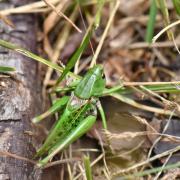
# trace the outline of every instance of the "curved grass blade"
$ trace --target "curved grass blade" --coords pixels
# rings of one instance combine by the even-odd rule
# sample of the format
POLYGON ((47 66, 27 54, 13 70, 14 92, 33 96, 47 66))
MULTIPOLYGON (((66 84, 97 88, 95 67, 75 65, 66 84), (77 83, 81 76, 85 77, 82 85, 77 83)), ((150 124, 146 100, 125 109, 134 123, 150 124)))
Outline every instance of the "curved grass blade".
POLYGON ((74 66, 78 60, 78 58, 79 60, 83 52, 89 43, 91 35, 93 30, 92 25, 87 32, 80 46, 76 51, 72 57, 71 57, 66 66, 61 75, 57 81, 55 87, 61 82, 68 73, 74 66))
POLYGON ((5 73, 9 72, 16 71, 16 69, 12 67, 2 66, 0 66, 0 72, 5 73))
MULTIPOLYGON (((56 64, 52 63, 52 62, 45 59, 29 51, 14 44, 3 40, 1 38, 0 40, 0 46, 7 48, 11 50, 13 50, 21 54, 25 55, 25 56, 37 61, 42 63, 62 73, 63 72, 63 68, 59 66, 56 64)), ((74 74, 75 73, 68 72, 71 76, 77 79, 81 79, 80 78, 79 76, 74 74)))
MULTIPOLYGON (((157 4, 159 5, 159 9, 160 9, 163 16, 163 18, 165 26, 168 26, 170 23, 169 12, 167 7, 167 3, 166 0, 156 0, 157 4)), ((172 40, 174 36, 172 31, 170 30, 168 30, 166 31, 169 39, 172 40)))
MULTIPOLYGON (((158 93, 180 93, 180 83, 178 80, 177 83, 167 82, 167 84, 163 84, 164 82, 155 85, 151 84, 147 85, 143 85, 143 86, 152 91, 158 93)), ((103 90, 102 96, 106 96, 110 95, 110 94, 115 92, 120 94, 123 95, 127 94, 131 94, 135 92, 134 89, 131 88, 131 86, 126 86, 126 84, 122 85, 114 86, 113 88, 107 89, 107 88, 103 90)), ((134 86, 138 88, 138 86, 141 86, 139 85, 131 85, 134 86)))

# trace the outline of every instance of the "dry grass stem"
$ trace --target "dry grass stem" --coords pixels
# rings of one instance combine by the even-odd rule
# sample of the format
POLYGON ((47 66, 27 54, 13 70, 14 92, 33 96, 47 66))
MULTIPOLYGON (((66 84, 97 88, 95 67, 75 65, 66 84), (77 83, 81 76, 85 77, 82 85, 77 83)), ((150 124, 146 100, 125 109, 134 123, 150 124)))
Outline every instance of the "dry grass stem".
POLYGON ((162 132, 162 135, 159 136, 153 143, 153 144, 150 149, 148 153, 148 158, 150 158, 152 152, 154 147, 155 147, 155 146, 161 139, 163 135, 166 131, 169 126, 169 125, 174 114, 175 109, 174 112, 173 110, 169 118, 167 123, 164 128, 162 132))
POLYGON ((99 140, 102 151, 102 152, 104 155, 103 159, 104 165, 106 172, 107 176, 110 177, 110 172, 107 165, 105 157, 105 151, 103 146, 103 142, 101 137, 97 130, 95 130, 97 136, 99 140))
POLYGON ((112 95, 111 93, 111 96, 117 99, 121 100, 121 101, 126 103, 139 109, 142 109, 146 111, 157 113, 166 115, 170 115, 172 111, 167 110, 159 108, 156 108, 154 107, 141 104, 133 100, 119 94, 117 94, 113 93, 112 95))
POLYGON ((32 164, 36 165, 37 162, 24 157, 11 153, 6 151, 7 152, 3 151, 0 151, 0 156, 6 156, 21 160, 26 161, 32 164))
POLYGON ((48 6, 52 8, 53 11, 57 13, 57 15, 61 16, 69 22, 77 31, 81 33, 82 32, 74 23, 74 22, 69 19, 65 14, 60 11, 58 11, 54 5, 47 0, 43 0, 48 6))
POLYGON ((176 42, 174 36, 172 36, 172 39, 175 47, 178 53, 180 54, 180 51, 176 42))
POLYGON ((157 40, 162 34, 175 26, 178 26, 176 25, 180 24, 180 20, 178 20, 174 22, 167 26, 158 33, 157 35, 153 37, 152 42, 153 43, 155 43, 157 40))
MULTIPOLYGON (((155 47, 157 48, 174 47, 174 43, 171 41, 166 41, 162 42, 159 42, 151 44, 144 42, 138 42, 131 44, 126 47, 129 49, 134 49, 149 48, 155 48, 155 47)), ((178 46, 180 46, 180 41, 177 41, 176 44, 178 46)))
POLYGON ((154 156, 144 161, 137 164, 126 169, 120 170, 112 174, 112 176, 118 176, 116 175, 126 173, 128 172, 138 168, 151 162, 157 159, 167 156, 172 153, 174 153, 180 150, 180 146, 177 146, 177 147, 164 152, 160 154, 154 156))
MULTIPOLYGON (((41 1, 33 3, 32 3, 18 7, 14 8, 10 8, 6 9, 0 11, 0 14, 7 16, 6 15, 14 14, 25 13, 40 12, 43 10, 43 11, 45 10, 49 10, 49 8, 45 8, 48 6, 44 3, 46 2, 41 1)), ((59 3, 59 0, 51 0, 51 2, 54 6, 58 1, 59 3)))
POLYGON ((120 0, 117 0, 113 10, 111 13, 108 21, 104 31, 102 35, 101 39, 98 45, 92 60, 90 66, 91 67, 93 67, 96 63, 96 59, 97 61, 98 56, 103 45, 104 41, 106 37, 112 22, 113 22, 114 17, 118 9, 120 4, 120 0))
POLYGON ((141 86, 139 87, 145 91, 150 95, 154 96, 161 100, 165 107, 165 108, 169 110, 173 110, 174 111, 175 109, 175 113, 178 115, 180 115, 180 107, 178 103, 174 102, 168 100, 156 93, 152 91, 147 88, 143 87, 145 86, 141 86))
POLYGON ((159 171, 154 179, 154 180, 158 180, 160 176, 161 175, 164 168, 167 164, 169 160, 172 156, 173 153, 170 153, 168 157, 167 157, 165 162, 164 162, 162 167, 161 170, 162 171, 159 171))
POLYGON ((180 85, 180 81, 174 81, 170 82, 123 82, 123 85, 126 86, 138 86, 153 85, 169 85, 167 84, 178 85, 176 84, 180 85))
MULTIPOLYGON (((51 57, 50 57, 53 63, 56 63, 57 62, 60 55, 62 49, 67 41, 67 39, 68 39, 71 28, 70 24, 66 24, 62 31, 63 32, 60 32, 55 43, 54 51, 52 53, 51 57)), ((46 86, 47 86, 52 74, 53 70, 52 68, 48 68, 47 72, 45 76, 43 84, 44 84, 44 88, 46 88, 46 86)), ((77 15, 76 7, 75 9, 70 17, 71 20, 74 21, 76 19, 77 15)))

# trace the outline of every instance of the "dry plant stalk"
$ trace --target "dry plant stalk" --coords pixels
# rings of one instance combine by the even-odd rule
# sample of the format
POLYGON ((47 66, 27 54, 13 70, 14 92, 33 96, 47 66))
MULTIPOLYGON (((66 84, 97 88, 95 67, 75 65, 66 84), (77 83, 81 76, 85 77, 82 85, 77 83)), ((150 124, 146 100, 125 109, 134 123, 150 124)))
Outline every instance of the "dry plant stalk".
MULTIPOLYGON (((48 8, 47 7, 47 6, 44 1, 39 1, 37 2, 31 3, 26 5, 20 6, 18 7, 5 9, 0 11, 1 14, 5 16, 8 15, 12 14, 27 13, 31 13, 36 12, 34 13, 47 11, 50 9, 48 8)), ((58 0, 51 0, 51 3, 54 5, 60 1, 58 0)))
MULTIPOLYGON (((54 64, 55 63, 57 62, 60 55, 62 49, 67 41, 71 28, 70 24, 66 24, 62 31, 59 34, 55 43, 55 45, 54 50, 50 50, 53 52, 49 53, 50 58, 54 64)), ((53 71, 53 69, 52 68, 48 68, 47 72, 45 76, 44 81, 43 83, 45 87, 43 88, 46 88, 51 77, 51 75, 53 71)), ((77 16, 77 10, 76 12, 77 7, 73 12, 71 16, 70 17, 70 18, 73 22, 75 20, 77 16)), ((47 42, 47 41, 49 42, 47 34, 44 40, 47 42)), ((46 42, 44 45, 46 49, 46 42)))
POLYGON ((60 11, 58 11, 54 5, 47 0, 42 0, 50 7, 51 7, 52 10, 57 13, 57 15, 61 16, 69 22, 77 31, 81 33, 82 31, 74 24, 75 23, 71 21, 65 14, 60 11))
POLYGON ((119 174, 123 174, 136 169, 149 163, 157 159, 167 156, 172 153, 178 152, 180 150, 180 146, 177 146, 177 147, 164 152, 160 154, 154 156, 144 161, 137 164, 126 169, 123 169, 116 172, 112 174, 112 177, 117 176, 119 174))

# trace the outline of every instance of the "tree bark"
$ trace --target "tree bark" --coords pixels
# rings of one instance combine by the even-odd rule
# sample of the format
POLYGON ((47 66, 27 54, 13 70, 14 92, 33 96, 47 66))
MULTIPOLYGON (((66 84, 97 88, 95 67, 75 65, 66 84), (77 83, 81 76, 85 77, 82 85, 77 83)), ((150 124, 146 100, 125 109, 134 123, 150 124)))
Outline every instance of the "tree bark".
MULTIPOLYGON (((9 152, 17 155, 23 157, 30 159, 34 156, 35 152, 34 141, 32 134, 32 126, 31 121, 32 117, 33 117, 41 112, 41 109, 39 109, 41 100, 40 92, 40 86, 38 72, 38 66, 37 62, 33 61, 26 57, 8 50, 0 47, 0 65, 11 66, 16 68, 15 77, 5 77, 0 74, 0 152, 1 150, 0 159, 0 180, 27 180, 40 179, 39 170, 36 170, 33 164, 29 162, 15 158, 7 156, 2 156, 2 152, 9 152)), ((35 15, 31 14, 27 15, 23 14, 22 15, 18 15, 12 15, 10 18, 14 24, 16 28, 12 28, 5 24, 4 22, 0 21, 0 38, 14 43, 19 45, 35 53, 36 41, 36 19, 35 15)), ((0 2, 0 9, 11 7, 15 7, 24 4, 30 3, 30 0, 10 0, 0 2)))

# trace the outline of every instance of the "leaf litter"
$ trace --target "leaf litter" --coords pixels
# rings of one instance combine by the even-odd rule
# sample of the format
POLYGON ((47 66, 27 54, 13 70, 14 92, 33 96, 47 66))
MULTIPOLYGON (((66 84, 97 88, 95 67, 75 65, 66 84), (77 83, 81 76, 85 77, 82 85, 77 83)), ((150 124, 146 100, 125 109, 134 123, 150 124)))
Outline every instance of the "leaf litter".
MULTIPOLYGON (((127 99, 133 100, 141 105, 134 104, 134 107, 123 103, 116 105, 115 99, 107 98, 103 104, 108 120, 108 131, 101 131, 102 126, 99 120, 90 133, 80 141, 76 142, 60 156, 61 160, 66 157, 69 158, 81 158, 81 154, 77 154, 73 152, 74 148, 78 151, 85 140, 89 142, 93 140, 93 143, 88 144, 84 147, 82 152, 90 153, 93 148, 95 151, 90 158, 91 162, 96 162, 92 164, 98 168, 92 172, 95 179, 118 177, 123 177, 124 175, 140 173, 147 169, 152 169, 157 168, 159 163, 164 164, 176 164, 179 160, 179 154, 174 152, 179 151, 179 136, 178 132, 179 122, 179 101, 178 97, 179 83, 171 86, 178 91, 174 94, 169 90, 156 95, 153 91, 147 91, 139 86, 128 86, 133 93, 127 94, 127 99), (143 110, 144 105, 155 108, 162 108, 161 114, 155 111, 143 110), (152 148, 154 155, 148 156, 148 151, 152 148), (167 121, 169 115, 165 113, 168 109, 172 115, 167 121), (168 159, 164 157, 170 155, 168 159), (151 163, 154 159, 156 163, 151 163)), ((147 11, 150 5, 148 1, 142 0, 135 0, 133 1, 121 1, 116 14, 113 18, 112 23, 103 40, 102 46, 95 59, 99 63, 103 64, 108 87, 129 82, 150 82, 167 82, 176 81, 180 70, 176 65, 178 54, 174 47, 174 42, 170 41, 164 33, 159 41, 151 45, 144 42, 144 36, 148 19, 147 11)), ((54 63, 61 62, 66 65, 65 56, 70 57, 82 40, 82 36, 65 20, 54 10, 60 11, 64 17, 68 17, 72 22, 77 24, 80 29, 84 28, 82 21, 84 20, 88 28, 88 25, 93 16, 93 13, 96 9, 96 2, 89 5, 80 1, 79 2, 84 19, 79 20, 80 16, 76 6, 71 2, 64 0, 60 3, 54 0, 51 8, 42 1, 24 6, 2 11, 2 16, 7 23, 12 26, 12 23, 5 17, 7 15, 19 12, 23 13, 40 12, 44 15, 43 24, 38 25, 42 28, 43 39, 42 48, 48 58, 54 63), (73 35, 77 36, 77 40, 73 40, 73 35), (69 11, 69 7, 74 8, 69 11), (68 41, 70 42, 68 47, 68 41)), ((98 47, 102 35, 107 26, 107 22, 116 1, 107 1, 104 6, 102 12, 102 19, 99 29, 99 33, 92 37, 93 48, 98 47)), ((82 167, 82 161, 70 163, 67 160, 68 172, 63 168, 61 170, 77 179, 83 176, 84 172, 82 167)), ((46 72, 44 83, 44 89, 54 84, 58 73, 50 68, 46 72)), ((164 15, 159 12, 156 18, 155 33, 154 35, 164 28, 162 21, 164 15)), ((86 64, 81 71, 82 75, 88 69, 89 65, 84 62, 93 54, 89 53, 83 53, 79 68, 85 63, 86 64)), ((173 8, 168 7, 171 22, 176 22, 175 25, 178 24, 173 8)), ((173 170, 168 170, 161 174, 163 180, 169 178, 173 170)), ((177 47, 179 46, 178 33, 176 25, 173 30, 177 47)), ((179 170, 174 168, 174 180, 179 174, 179 170)), ((160 174, 154 175, 147 174, 150 179, 154 178, 158 178, 160 174)), ((153 39, 155 40, 160 37, 161 33, 153 39)), ((133 105, 131 100, 129 104, 133 105)))

